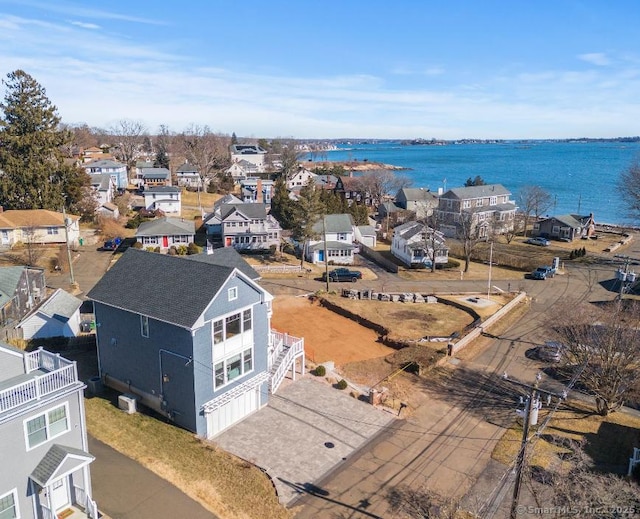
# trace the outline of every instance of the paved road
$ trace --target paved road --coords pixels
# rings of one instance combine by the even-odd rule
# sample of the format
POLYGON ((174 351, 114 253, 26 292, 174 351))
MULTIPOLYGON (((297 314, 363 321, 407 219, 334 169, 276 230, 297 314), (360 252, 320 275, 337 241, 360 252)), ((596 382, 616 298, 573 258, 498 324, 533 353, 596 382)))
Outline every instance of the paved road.
MULTIPOLYGON (((498 480, 490 479, 489 484, 474 486, 476 481, 501 477, 501 469, 490 462, 490 454, 504 430, 511 422, 520 391, 499 376, 506 370, 510 377, 532 382, 541 365, 525 353, 544 338, 544 325, 567 300, 580 301, 610 300, 614 296, 601 283, 614 275, 610 266, 595 266, 589 268, 571 269, 553 279, 545 281, 525 281, 526 289, 532 298, 531 308, 525 317, 492 341, 489 346, 476 354, 463 353, 447 371, 449 376, 439 376, 425 382, 422 392, 423 402, 411 417, 392 431, 381 434, 355 457, 321 480, 297 504, 302 506, 296 518, 332 517, 368 518, 389 517, 391 510, 390 491, 405 488, 420 490, 426 486, 447 496, 461 498, 466 494, 468 502, 484 502, 498 480)), ((478 288, 478 282, 449 282, 428 282, 430 289, 436 292, 452 290, 483 290, 487 284, 478 288)), ((544 379, 541 386, 554 390, 561 388, 554 380, 544 379)), ((407 285, 403 282, 396 282, 388 290, 407 285)))
MULTIPOLYGON (((77 297, 83 298, 104 274, 113 258, 113 254, 110 252, 96 250, 96 244, 79 247, 77 251, 72 252, 73 270, 74 278, 79 287, 80 292, 77 297)), ((66 290, 70 290, 70 275, 68 271, 60 273, 53 273, 47 274, 47 285, 54 288, 62 288, 66 290)))
POLYGON ((113 519, 147 519, 170 518, 212 519, 216 517, 195 501, 168 482, 134 461, 94 438, 89 437, 89 451, 97 458, 91 465, 93 496, 100 510, 113 519))

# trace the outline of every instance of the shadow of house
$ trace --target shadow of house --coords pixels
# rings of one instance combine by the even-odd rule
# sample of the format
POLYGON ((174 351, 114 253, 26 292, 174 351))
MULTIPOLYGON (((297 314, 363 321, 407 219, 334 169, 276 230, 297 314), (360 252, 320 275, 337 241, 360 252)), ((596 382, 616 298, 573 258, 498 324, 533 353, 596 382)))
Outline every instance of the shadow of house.
POLYGON ((640 446, 640 429, 610 422, 602 422, 596 433, 589 433, 585 435, 586 440, 585 451, 592 459, 594 463, 594 468, 598 471, 626 475, 628 467, 629 459, 633 454, 633 448, 640 446))

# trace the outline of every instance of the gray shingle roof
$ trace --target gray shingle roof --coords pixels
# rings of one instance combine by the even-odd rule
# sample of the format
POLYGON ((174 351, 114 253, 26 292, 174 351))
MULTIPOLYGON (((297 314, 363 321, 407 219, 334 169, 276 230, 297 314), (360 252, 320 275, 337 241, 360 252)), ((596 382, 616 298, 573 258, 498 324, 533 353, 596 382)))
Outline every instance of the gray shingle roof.
POLYGON ((125 164, 113 160, 105 159, 100 159, 82 165, 82 167, 86 169, 89 168, 120 168, 125 167, 125 164))
POLYGON ((0 267, 0 301, 3 305, 7 299, 11 299, 13 297, 19 281, 24 271, 27 267, 21 266, 12 266, 10 267, 0 267))
POLYGON ((47 453, 31 473, 30 478, 43 487, 50 483, 50 479, 69 456, 81 458, 74 463, 78 468, 87 464, 96 458, 88 453, 79 449, 74 448, 57 444, 53 444, 50 448, 47 453))
POLYGON ((108 173, 104 173, 91 176, 91 183, 93 187, 97 187, 101 191, 107 191, 111 186, 111 175, 108 173))
POLYGON ((189 234, 191 235, 195 234, 195 223, 191 220, 185 220, 180 218, 165 217, 141 223, 135 234, 136 237, 147 236, 164 236, 189 234))
POLYGON ((261 277, 243 258, 233 247, 223 247, 214 249, 210 253, 206 253, 184 256, 183 258, 196 261, 233 268, 236 268, 255 281, 261 277))
POLYGON ((221 218, 224 220, 235 211, 240 213, 250 219, 266 219, 267 213, 265 204, 255 203, 242 203, 238 204, 223 204, 220 209, 221 218))
POLYGON ((144 191, 145 194, 148 193, 164 194, 169 193, 179 193, 180 189, 176 187, 170 186, 153 186, 155 187, 146 188, 144 191))
POLYGON ((68 321, 71 316, 76 312, 83 302, 76 297, 61 289, 58 289, 37 309, 49 317, 55 318, 63 322, 68 321))
POLYGON ((500 184, 490 184, 488 185, 463 187, 450 189, 447 193, 444 194, 442 198, 452 198, 448 194, 452 194, 457 198, 462 200, 512 194, 500 184))
POLYGON ((402 188, 396 196, 396 200, 400 194, 404 194, 404 198, 408 201, 433 200, 438 198, 436 195, 427 189, 421 188, 402 188))
POLYGON ((179 257, 143 251, 129 248, 86 296, 92 300, 111 306, 191 329, 217 293, 232 273, 234 268, 197 261, 187 261, 179 257))
MULTIPOLYGON (((331 214, 325 216, 324 221, 325 219, 324 225, 327 233, 344 233, 353 232, 353 217, 349 214, 331 214)), ((323 233, 323 222, 320 218, 313 226, 313 231, 317 233, 323 233)))
POLYGON ((143 178, 154 179, 169 179, 171 174, 169 170, 165 168, 157 168, 151 167, 153 168, 140 168, 143 178))
POLYGON ((198 171, 196 167, 188 163, 183 163, 177 170, 177 172, 184 173, 188 172, 192 172, 197 173, 197 171, 198 171))

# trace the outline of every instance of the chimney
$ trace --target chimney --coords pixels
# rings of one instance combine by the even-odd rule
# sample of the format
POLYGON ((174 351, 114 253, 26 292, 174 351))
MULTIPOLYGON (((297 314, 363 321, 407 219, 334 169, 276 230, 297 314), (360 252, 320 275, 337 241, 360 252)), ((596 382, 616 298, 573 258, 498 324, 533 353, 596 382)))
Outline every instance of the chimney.
POLYGON ((258 178, 260 179, 257 179, 256 190, 256 202, 259 203, 263 203, 262 183, 262 179, 258 178))

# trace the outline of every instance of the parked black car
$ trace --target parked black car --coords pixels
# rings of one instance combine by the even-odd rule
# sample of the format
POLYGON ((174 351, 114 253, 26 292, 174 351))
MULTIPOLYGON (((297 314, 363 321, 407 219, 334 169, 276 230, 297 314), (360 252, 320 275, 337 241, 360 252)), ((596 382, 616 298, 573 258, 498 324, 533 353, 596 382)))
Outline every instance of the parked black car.
MULTIPOLYGON (((349 282, 347 281, 355 282, 362 277, 362 273, 358 271, 351 270, 347 268, 338 268, 331 270, 328 274, 330 282, 349 282)), ((323 281, 326 280, 326 273, 323 273, 322 278, 323 281)))

